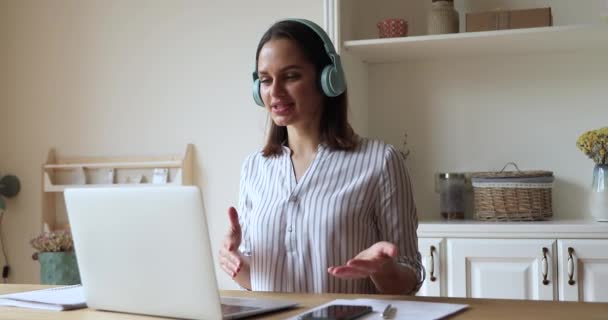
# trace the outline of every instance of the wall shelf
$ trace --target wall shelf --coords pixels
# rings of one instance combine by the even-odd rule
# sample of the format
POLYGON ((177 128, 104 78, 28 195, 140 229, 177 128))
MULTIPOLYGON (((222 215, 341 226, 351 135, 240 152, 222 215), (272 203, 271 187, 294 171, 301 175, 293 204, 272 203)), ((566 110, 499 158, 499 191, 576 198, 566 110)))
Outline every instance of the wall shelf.
POLYGON ((416 36, 399 38, 356 40, 344 41, 343 48, 366 63, 384 63, 401 62, 417 60, 429 60, 459 57, 482 57, 506 55, 549 53, 604 49, 608 51, 608 24, 602 25, 581 25, 535 28, 437 35, 416 36))
POLYGON ((500 169, 510 158, 538 169, 550 168, 565 183, 557 184, 553 200, 554 217, 561 219, 586 218, 584 187, 590 180, 580 173, 588 172, 588 163, 561 142, 574 140, 584 128, 593 127, 599 118, 605 119, 608 112, 604 106, 608 96, 605 86, 608 68, 604 57, 608 56, 608 23, 601 13, 605 8, 604 0, 571 2, 566 0, 528 1, 454 1, 460 17, 460 33, 428 35, 428 14, 433 2, 426 0, 389 0, 378 2, 362 0, 325 0, 326 28, 340 52, 346 75, 352 123, 359 134, 380 139, 396 146, 401 144, 406 132, 408 145, 415 149, 415 156, 408 159, 408 167, 412 176, 420 219, 431 219, 440 208, 433 177, 438 172, 482 171, 500 169), (498 8, 512 10, 540 7, 552 7, 553 27, 502 30, 464 33, 467 13, 490 11, 498 8), (397 38, 379 38, 377 23, 387 17, 402 18, 408 22, 410 36, 397 38), (552 159, 546 154, 558 154, 552 159))
POLYGON ((113 187, 131 187, 135 186, 142 187, 158 187, 170 185, 182 185, 177 183, 157 184, 152 184, 148 183, 144 184, 138 184, 121 183, 117 184, 107 184, 85 185, 74 184, 68 185, 52 185, 45 189, 45 192, 63 192, 69 188, 85 188, 106 187, 104 188, 113 187))
POLYGON ((52 148, 49 152, 46 163, 42 165, 42 186, 43 190, 42 217, 42 226, 47 225, 52 230, 68 228, 68 224, 63 195, 64 191, 69 188, 122 187, 155 187, 171 185, 192 185, 193 145, 188 144, 184 154, 176 155, 149 157, 108 158, 58 157, 52 148), (165 172, 167 177, 166 181, 154 183, 154 177, 155 168, 165 172))
POLYGON ((62 169, 69 170, 79 168, 105 168, 109 167, 118 168, 143 168, 166 167, 172 167, 177 168, 182 166, 182 160, 176 160, 174 161, 166 161, 134 162, 118 162, 96 163, 80 163, 58 164, 48 164, 43 167, 46 169, 62 169))

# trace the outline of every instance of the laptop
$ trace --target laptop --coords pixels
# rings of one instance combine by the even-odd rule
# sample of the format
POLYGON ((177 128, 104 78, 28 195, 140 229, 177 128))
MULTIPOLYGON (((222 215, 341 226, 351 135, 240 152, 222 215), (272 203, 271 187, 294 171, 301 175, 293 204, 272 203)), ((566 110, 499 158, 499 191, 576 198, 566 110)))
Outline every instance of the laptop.
POLYGON ((193 186, 169 186, 143 187, 115 187, 66 189, 65 194, 66 208, 73 236, 78 265, 88 307, 103 310, 190 319, 234 319, 294 307, 297 303, 284 301, 241 298, 220 298, 219 294, 207 225, 199 189, 193 186))

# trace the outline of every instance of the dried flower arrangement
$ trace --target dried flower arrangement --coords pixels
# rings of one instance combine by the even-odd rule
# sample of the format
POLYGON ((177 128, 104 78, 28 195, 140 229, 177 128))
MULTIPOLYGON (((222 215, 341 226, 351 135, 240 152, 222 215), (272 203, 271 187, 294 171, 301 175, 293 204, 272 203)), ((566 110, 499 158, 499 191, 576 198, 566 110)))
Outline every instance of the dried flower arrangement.
POLYGON ((586 155, 593 160, 596 164, 601 165, 608 165, 608 127, 604 127, 599 129, 586 132, 580 136, 577 140, 576 144, 579 149, 586 155))
POLYGON ((71 232, 68 230, 59 230, 55 231, 45 232, 30 241, 30 244, 39 252, 57 252, 74 251, 73 242, 71 232))
POLYGON ((404 133, 401 149, 399 151, 405 160, 407 160, 409 156, 411 151, 410 150, 407 141, 408 136, 407 133, 404 133))

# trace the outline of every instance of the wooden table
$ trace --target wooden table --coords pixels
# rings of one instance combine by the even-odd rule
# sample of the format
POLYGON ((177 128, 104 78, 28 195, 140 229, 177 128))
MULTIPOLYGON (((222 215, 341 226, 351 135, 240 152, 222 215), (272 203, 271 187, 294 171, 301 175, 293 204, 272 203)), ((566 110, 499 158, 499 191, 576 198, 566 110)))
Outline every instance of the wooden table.
MULTIPOLYGON (((327 294, 316 295, 310 294, 297 294, 249 292, 239 291, 222 291, 222 295, 240 297, 261 297, 273 299, 285 299, 299 302, 300 306, 295 309, 252 318, 253 319, 283 319, 293 316, 313 307, 327 302, 334 299, 367 298, 457 303, 470 305, 467 310, 448 318, 452 320, 469 319, 474 320, 501 319, 518 319, 551 320, 562 319, 572 320, 595 319, 608 319, 608 303, 591 303, 569 302, 538 301, 504 300, 462 298, 441 298, 377 295, 361 295, 327 294)), ((148 320, 157 320, 162 318, 99 311, 88 309, 60 312, 4 307, 0 307, 0 319, 23 320, 34 320, 38 319, 47 320, 119 320, 123 319, 148 320)), ((0 294, 39 289, 47 287, 38 285, 11 285, 1 284, 0 289, 0 294)))

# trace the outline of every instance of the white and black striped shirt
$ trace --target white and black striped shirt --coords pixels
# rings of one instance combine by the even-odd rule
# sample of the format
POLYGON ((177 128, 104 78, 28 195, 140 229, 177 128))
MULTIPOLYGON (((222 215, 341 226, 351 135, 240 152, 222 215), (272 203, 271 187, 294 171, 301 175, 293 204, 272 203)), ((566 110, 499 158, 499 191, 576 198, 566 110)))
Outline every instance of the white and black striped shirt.
POLYGON ((316 156, 305 173, 297 184, 289 150, 286 146, 280 156, 263 157, 260 151, 248 157, 242 166, 239 206, 239 216, 243 234, 243 240, 240 251, 251 257, 251 286, 253 291, 270 291, 324 293, 377 293, 371 279, 345 280, 334 277, 327 272, 328 267, 342 265, 362 251, 379 241, 387 241, 397 245, 399 254, 397 261, 414 269, 419 281, 416 291, 421 283, 423 270, 418 250, 416 233, 418 222, 409 176, 402 155, 393 147, 377 140, 363 139, 355 151, 331 150, 322 144, 318 148, 316 156))

